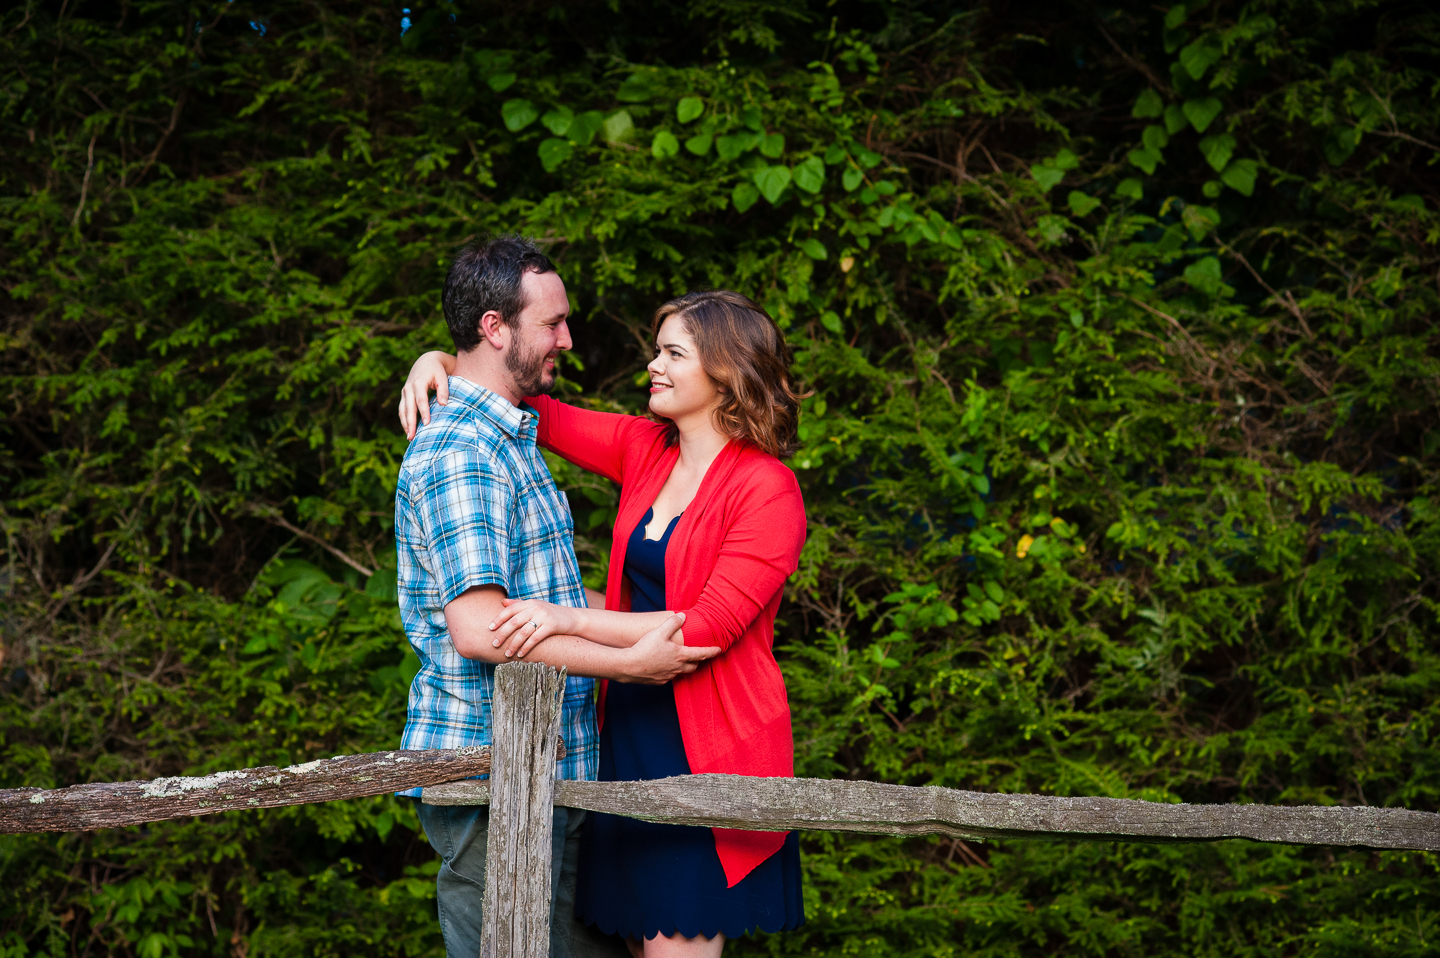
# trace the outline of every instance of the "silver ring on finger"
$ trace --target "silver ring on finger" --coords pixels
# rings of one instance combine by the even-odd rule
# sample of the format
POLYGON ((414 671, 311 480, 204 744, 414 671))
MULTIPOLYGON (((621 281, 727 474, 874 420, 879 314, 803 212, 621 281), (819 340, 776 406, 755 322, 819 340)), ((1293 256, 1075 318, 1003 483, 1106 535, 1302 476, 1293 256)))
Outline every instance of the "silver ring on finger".
POLYGON ((527 623, 529 628, 533 631, 538 630, 540 625, 536 620, 532 620, 527 623))

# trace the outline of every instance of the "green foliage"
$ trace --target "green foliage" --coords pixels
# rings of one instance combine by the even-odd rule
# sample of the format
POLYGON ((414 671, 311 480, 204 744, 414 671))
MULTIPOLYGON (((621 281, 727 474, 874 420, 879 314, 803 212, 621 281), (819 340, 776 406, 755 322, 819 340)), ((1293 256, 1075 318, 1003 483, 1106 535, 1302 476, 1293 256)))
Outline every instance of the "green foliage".
MULTIPOLYGON (((0 13, 5 58, 0 206, 7 414, 0 436, 5 540, 0 677, 0 788, 190 774, 395 747, 413 666, 395 616, 391 494, 404 443, 393 418, 400 379, 416 352, 448 343, 436 295, 452 250, 476 235, 518 229, 550 242, 576 306, 562 392, 599 408, 639 409, 650 311, 687 287, 733 286, 759 298, 786 329, 807 385, 797 470, 810 512, 809 540, 776 635, 795 713, 800 773, 979 789, 1176 801, 1386 805, 1435 810, 1440 469, 1435 68, 1440 20, 1422 4, 1263 1, 1146 6, 768 3, 420 4, 405 17, 383 4, 72 2, 0 13)), ((732 945, 735 952, 928 955, 1422 955, 1440 933, 1435 857, 1307 848, 940 841, 806 835, 808 924, 801 931, 732 945)), ((439 954, 431 854, 408 804, 381 798, 72 835, 0 837, 0 949, 5 954, 439 954)), ((552 458, 572 503, 587 582, 603 580, 616 490, 552 458)))

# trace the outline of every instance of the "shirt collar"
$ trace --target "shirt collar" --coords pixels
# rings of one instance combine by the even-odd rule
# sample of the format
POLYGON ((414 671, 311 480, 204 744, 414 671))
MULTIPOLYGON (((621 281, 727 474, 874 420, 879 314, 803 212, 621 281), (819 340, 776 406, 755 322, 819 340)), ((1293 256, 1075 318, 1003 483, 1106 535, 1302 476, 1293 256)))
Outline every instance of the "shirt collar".
POLYGON ((462 377, 451 375, 449 379, 450 400, 452 404, 458 402, 467 409, 487 419, 512 438, 534 440, 537 416, 526 406, 517 407, 496 393, 462 377))

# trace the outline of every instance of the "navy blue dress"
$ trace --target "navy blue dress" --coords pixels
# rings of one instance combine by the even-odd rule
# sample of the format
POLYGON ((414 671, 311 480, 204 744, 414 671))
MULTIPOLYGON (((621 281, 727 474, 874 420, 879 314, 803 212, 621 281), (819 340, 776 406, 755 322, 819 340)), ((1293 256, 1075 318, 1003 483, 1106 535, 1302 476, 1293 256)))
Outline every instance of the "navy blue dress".
MULTIPOLYGON (((582 835, 575 914, 604 932, 638 939, 664 935, 738 937, 755 930, 770 932, 798 928, 804 921, 798 835, 791 831, 781 849, 728 889, 710 828, 650 823, 592 812, 582 835)), ((605 721, 600 736, 599 781, 635 781, 690 774, 671 685, 639 685, 611 681, 607 688, 605 721)), ((624 570, 631 583, 631 603, 634 613, 665 610, 665 553, 679 517, 675 518, 658 541, 643 538, 654 513, 649 511, 629 539, 624 570)))

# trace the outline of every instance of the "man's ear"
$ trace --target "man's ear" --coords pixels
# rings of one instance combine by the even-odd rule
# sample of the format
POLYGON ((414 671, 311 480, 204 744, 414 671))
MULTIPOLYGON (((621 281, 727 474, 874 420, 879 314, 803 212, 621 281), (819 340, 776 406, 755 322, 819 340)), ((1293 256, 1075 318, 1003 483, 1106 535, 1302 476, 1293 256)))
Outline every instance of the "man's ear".
POLYGON ((503 349, 509 344, 509 333, 508 328, 499 311, 491 310, 484 313, 479 320, 478 327, 481 337, 496 349, 503 349))

